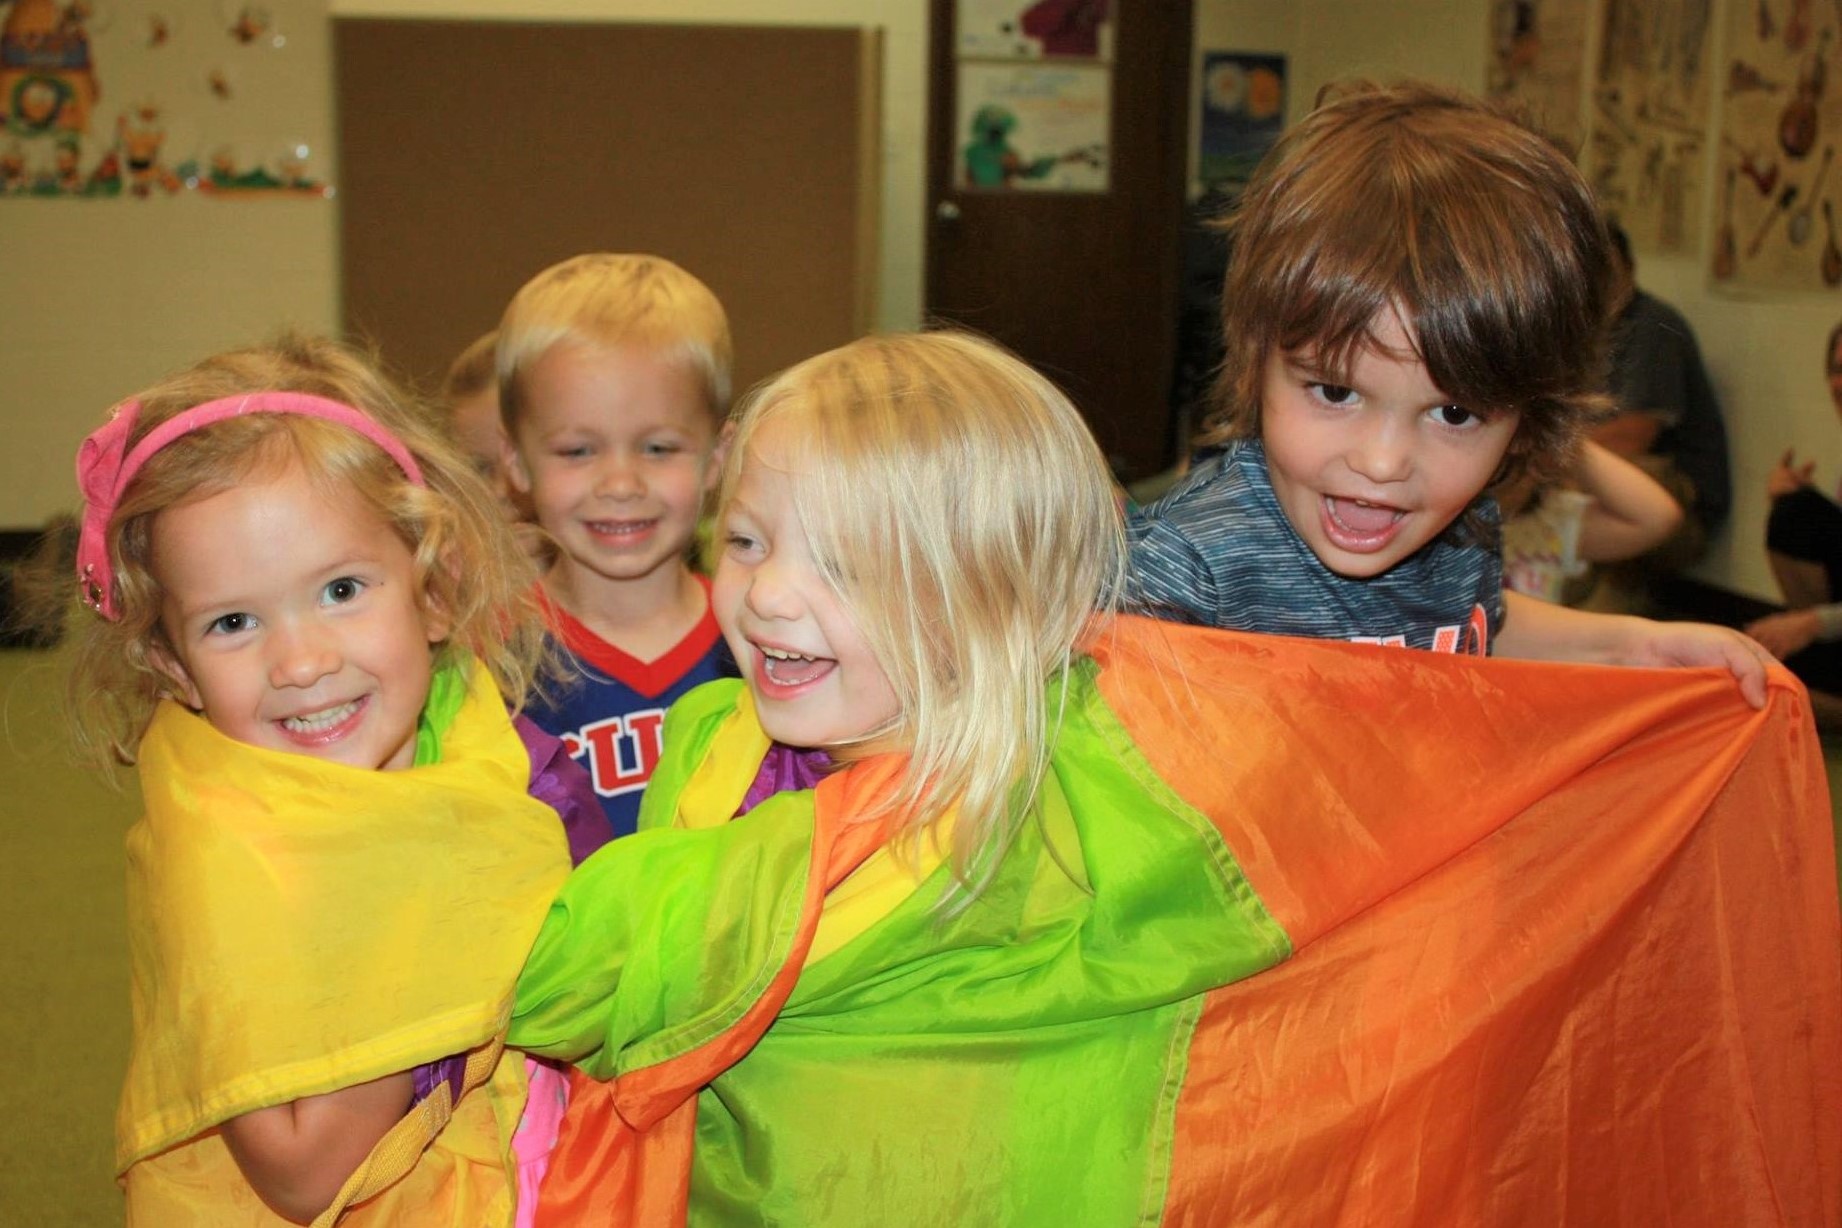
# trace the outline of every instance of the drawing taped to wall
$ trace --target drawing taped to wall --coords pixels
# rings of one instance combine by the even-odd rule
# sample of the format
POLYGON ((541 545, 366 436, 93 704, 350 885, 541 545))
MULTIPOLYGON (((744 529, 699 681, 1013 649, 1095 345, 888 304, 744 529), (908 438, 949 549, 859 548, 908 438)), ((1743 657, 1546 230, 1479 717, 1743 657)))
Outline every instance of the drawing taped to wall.
POLYGON ((1637 249, 1674 255, 1694 250, 1698 240, 1703 158, 1709 127, 1712 0, 1604 0, 1603 25, 1583 166, 1606 208, 1619 217, 1637 249))
POLYGON ((1588 0, 1492 0, 1487 94, 1518 106, 1542 130, 1577 151, 1584 135, 1581 103, 1588 15, 1588 0))
POLYGON ((282 53, 289 43, 283 21, 326 23, 326 0, 296 0, 271 7, 220 0, 160 0, 144 7, 94 0, 0 0, 0 196, 143 199, 201 189, 211 194, 325 197, 332 192, 313 170, 311 144, 295 127, 291 102, 319 66, 282 53))
POLYGON ((1110 112, 1110 71, 1103 66, 998 63, 961 60, 958 64, 957 116, 961 143, 957 179, 961 190, 1099 192, 1107 191, 1110 112))
POLYGON ((1831 177, 1842 179, 1835 162, 1842 125, 1842 103, 1829 81, 1834 59, 1842 45, 1842 13, 1836 5, 1800 0, 1755 0, 1729 9, 1725 101, 1717 157, 1722 176, 1717 235, 1708 269, 1715 285, 1758 290, 1833 291, 1842 285, 1842 252, 1834 230, 1831 177))
POLYGON ((961 57, 995 59, 1073 58, 1111 60, 1113 43, 1112 0, 958 0, 955 10, 957 54, 961 57))

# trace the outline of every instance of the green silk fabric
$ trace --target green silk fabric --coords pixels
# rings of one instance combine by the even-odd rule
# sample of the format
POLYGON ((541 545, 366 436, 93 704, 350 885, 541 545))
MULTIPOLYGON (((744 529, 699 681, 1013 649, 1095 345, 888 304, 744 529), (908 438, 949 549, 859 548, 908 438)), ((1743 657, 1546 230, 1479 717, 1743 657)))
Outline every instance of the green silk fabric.
MULTIPOLYGON (((974 902, 957 912, 939 907, 951 879, 945 865, 891 913, 803 971, 790 998, 759 1044, 700 1093, 689 1213, 692 1224, 1117 1225, 1155 1222, 1163 1204, 1175 1105, 1185 1077, 1187 1047, 1205 992, 1271 966, 1290 954, 1289 941, 1252 892, 1215 829, 1153 773, 1100 695, 1091 662, 1077 666, 1040 806, 974 902)), ((733 1024, 785 961, 798 918, 814 825, 812 792, 778 794, 736 821, 705 829, 644 829, 668 823, 743 684, 726 680, 697 689, 674 706, 637 836, 614 842, 575 871, 548 917, 519 987, 511 1043, 577 1063, 604 1080, 684 1052, 733 1024)))

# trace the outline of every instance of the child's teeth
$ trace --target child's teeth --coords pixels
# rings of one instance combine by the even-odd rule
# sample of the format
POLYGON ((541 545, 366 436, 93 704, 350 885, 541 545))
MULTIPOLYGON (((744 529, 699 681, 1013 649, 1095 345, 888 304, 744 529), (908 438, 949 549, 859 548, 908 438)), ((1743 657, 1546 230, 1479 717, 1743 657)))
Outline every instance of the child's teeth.
POLYGON ((765 656, 777 660, 798 660, 811 661, 816 659, 810 656, 763 646, 761 650, 765 656))
POLYGON ((346 719, 356 711, 359 705, 360 700, 354 700, 333 708, 310 714, 287 718, 281 722, 285 727, 293 731, 310 733, 322 731, 335 726, 346 719))

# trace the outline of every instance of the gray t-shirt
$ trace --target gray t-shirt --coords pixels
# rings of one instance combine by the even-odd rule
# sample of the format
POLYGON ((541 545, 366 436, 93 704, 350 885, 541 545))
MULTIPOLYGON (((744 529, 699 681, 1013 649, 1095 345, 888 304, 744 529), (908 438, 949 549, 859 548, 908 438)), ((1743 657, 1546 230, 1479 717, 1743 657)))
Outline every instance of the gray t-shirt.
MULTIPOLYGON (((1501 555, 1495 541, 1459 541, 1452 530, 1379 576, 1360 580, 1340 576, 1322 563, 1286 520, 1271 485, 1262 445, 1245 440, 1201 461, 1157 503, 1128 513, 1133 593, 1152 613, 1219 628, 1318 638, 1330 638, 1484 655, 1503 619, 1501 555)), ((1495 539, 1501 521, 1494 501, 1484 496, 1473 505, 1489 539, 1495 539)))

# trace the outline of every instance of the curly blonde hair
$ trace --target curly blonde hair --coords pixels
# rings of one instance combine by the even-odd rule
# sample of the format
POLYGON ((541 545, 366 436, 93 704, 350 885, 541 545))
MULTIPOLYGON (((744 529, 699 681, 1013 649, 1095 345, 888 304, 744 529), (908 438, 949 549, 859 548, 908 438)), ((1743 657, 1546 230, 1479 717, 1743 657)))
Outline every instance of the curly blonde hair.
POLYGON ((262 391, 304 392, 348 404, 375 419, 403 443, 421 468, 426 486, 417 486, 378 445, 335 423, 280 412, 237 416, 182 435, 150 458, 125 490, 106 531, 119 619, 108 621, 73 603, 76 584, 65 574, 64 623, 71 642, 70 706, 79 746, 93 758, 131 764, 157 703, 174 685, 157 661, 172 652, 160 623, 161 593, 149 567, 151 523, 165 509, 217 495, 256 475, 298 463, 314 481, 335 484, 374 510, 411 551, 423 609, 438 610, 451 628, 437 653, 467 652, 479 660, 515 705, 531 691, 547 658, 542 621, 531 596, 532 570, 499 513, 493 495, 441 430, 437 418, 363 355, 330 339, 288 334, 267 345, 221 353, 142 392, 130 448, 161 422, 207 401, 262 391))
POLYGON ((784 469, 816 566, 852 618, 890 683, 900 710, 892 725, 869 736, 890 737, 910 754, 906 774, 888 811, 902 816, 898 837, 909 843, 953 808, 952 857, 957 886, 976 892, 1030 813, 1053 747, 1069 666, 1118 600, 1126 562, 1123 530, 1107 465, 1089 429, 1064 395, 1037 371, 991 342, 959 332, 868 337, 799 364, 760 388, 744 402, 725 464, 720 502, 726 510, 759 432, 774 426, 777 473, 784 469))

